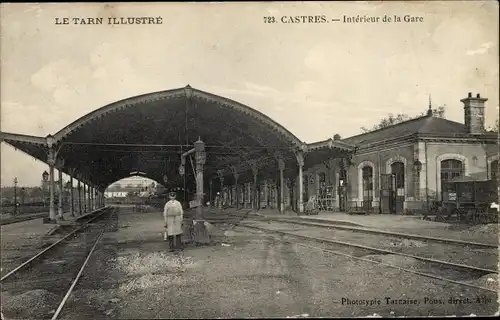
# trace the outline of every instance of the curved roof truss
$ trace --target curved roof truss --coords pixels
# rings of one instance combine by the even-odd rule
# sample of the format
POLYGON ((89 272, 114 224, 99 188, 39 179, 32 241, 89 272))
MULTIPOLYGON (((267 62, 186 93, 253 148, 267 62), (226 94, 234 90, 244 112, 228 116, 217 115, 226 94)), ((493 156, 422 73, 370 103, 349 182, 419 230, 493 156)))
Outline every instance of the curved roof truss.
MULTIPOLYGON (((169 181, 165 185, 177 185, 187 180, 191 182, 195 179, 190 166, 191 161, 187 159, 186 175, 182 177, 178 174, 181 154, 192 148, 195 141, 199 139, 205 142, 207 154, 205 173, 209 178, 216 178, 221 171, 223 175, 232 175, 236 171, 246 176, 252 172, 252 167, 259 170, 260 174, 273 176, 273 170, 269 171, 269 167, 277 167, 276 157, 278 153, 287 163, 296 164, 296 152, 307 152, 309 147, 284 127, 265 115, 249 107, 235 101, 186 86, 182 88, 146 94, 125 99, 102 107, 76 120, 56 133, 45 138, 1 133, 3 140, 16 147, 43 161, 47 160, 47 148, 53 145, 59 159, 61 168, 64 172, 73 174, 80 179, 103 189, 113 182, 130 176, 130 172, 137 171, 145 172, 145 176, 157 181, 164 181, 165 175, 169 181)), ((343 143, 327 141, 310 145, 312 153, 319 148, 340 148, 344 151, 353 149, 343 143)))

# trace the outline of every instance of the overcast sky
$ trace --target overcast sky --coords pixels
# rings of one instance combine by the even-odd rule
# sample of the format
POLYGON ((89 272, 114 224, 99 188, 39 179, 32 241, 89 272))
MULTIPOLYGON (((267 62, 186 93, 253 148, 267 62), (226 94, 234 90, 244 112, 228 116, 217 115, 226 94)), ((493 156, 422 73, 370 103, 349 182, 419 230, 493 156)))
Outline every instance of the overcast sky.
MULTIPOLYGON (((426 110, 430 93, 434 106, 446 105, 446 118, 463 123, 463 106, 460 101, 469 91, 487 97, 486 123, 491 126, 498 116, 498 2, 447 2, 367 3, 327 3, 139 4, 115 4, 111 6, 100 4, 1 4, 1 131, 43 136, 56 132, 69 123, 86 114, 109 103, 140 94, 190 85, 196 88, 236 100, 264 113, 283 125, 303 141, 312 142, 330 137, 337 132, 343 137, 359 133, 362 126, 370 127, 389 113, 406 113, 412 116, 426 110), (285 16, 310 14, 342 19, 343 15, 391 16, 408 14, 425 18, 423 23, 347 24, 336 22, 325 24, 263 24, 263 16, 285 16), (143 26, 117 25, 54 25, 55 17, 105 17, 142 16, 161 16, 164 24, 143 26)), ((1 150, 1 185, 11 185, 14 177, 18 177, 20 185, 38 185, 42 171, 48 167, 2 143, 1 150)))

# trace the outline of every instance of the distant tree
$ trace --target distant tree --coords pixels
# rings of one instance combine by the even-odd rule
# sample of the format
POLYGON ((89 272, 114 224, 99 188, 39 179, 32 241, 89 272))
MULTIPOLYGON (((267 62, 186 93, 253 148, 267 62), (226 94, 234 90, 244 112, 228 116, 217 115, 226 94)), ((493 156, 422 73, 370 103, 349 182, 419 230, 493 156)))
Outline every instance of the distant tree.
POLYGON ((499 120, 498 118, 495 122, 495 124, 490 130, 490 132, 499 132, 499 120))
POLYGON ((38 187, 37 187, 30 189, 30 196, 35 197, 41 197, 45 196, 45 193, 42 188, 38 187))
MULTIPOLYGON (((378 124, 369 129, 365 127, 361 127, 361 130, 365 133, 373 131, 384 128, 403 122, 423 116, 427 114, 423 112, 417 116, 411 117, 406 114, 398 114, 396 115, 390 114, 385 118, 381 119, 378 124)), ((441 106, 432 110, 434 118, 435 117, 441 118, 445 118, 445 106, 441 106)))

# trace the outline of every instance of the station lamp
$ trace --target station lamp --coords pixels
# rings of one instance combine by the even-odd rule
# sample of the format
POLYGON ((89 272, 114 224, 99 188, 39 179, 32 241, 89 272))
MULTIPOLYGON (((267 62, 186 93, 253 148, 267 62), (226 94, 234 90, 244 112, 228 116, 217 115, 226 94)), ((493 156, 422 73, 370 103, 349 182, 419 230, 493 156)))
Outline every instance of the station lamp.
POLYGON ((420 173, 422 168, 422 164, 417 158, 414 162, 414 167, 417 173, 420 173))
POLYGON ((44 182, 45 180, 45 182, 48 181, 49 177, 49 173, 46 171, 45 170, 42 174, 42 178, 44 182))

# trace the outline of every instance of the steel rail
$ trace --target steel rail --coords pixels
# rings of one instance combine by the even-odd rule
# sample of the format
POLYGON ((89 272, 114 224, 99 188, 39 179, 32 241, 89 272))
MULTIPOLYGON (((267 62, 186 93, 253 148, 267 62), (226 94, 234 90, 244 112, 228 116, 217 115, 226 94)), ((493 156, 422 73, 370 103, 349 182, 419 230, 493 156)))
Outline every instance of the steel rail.
POLYGON ((338 229, 350 231, 356 231, 375 234, 388 235, 400 238, 415 239, 439 242, 456 244, 459 245, 481 247, 492 249, 497 249, 498 245, 476 242, 472 242, 455 239, 425 236, 413 234, 400 233, 368 228, 360 227, 353 227, 331 223, 312 222, 311 220, 303 221, 297 220, 293 218, 272 218, 261 216, 267 220, 289 223, 307 226, 312 226, 335 229, 338 229))
MULTIPOLYGON (((53 320, 57 319, 73 290, 81 276, 91 257, 96 247, 103 235, 105 231, 105 227, 104 227, 99 234, 94 243, 84 262, 79 271, 65 295, 58 307, 56 311, 51 319, 53 320)), ((115 211, 110 215, 109 220, 111 220, 111 217, 114 216, 115 212, 115 211)))
MULTIPOLYGON (((344 253, 331 250, 308 245, 297 242, 290 241, 290 242, 301 246, 308 247, 316 249, 333 254, 367 262, 378 264, 403 271, 419 275, 426 277, 440 280, 456 284, 470 287, 478 289, 492 292, 497 293, 497 290, 492 289, 474 285, 467 283, 446 278, 426 273, 400 267, 382 262, 365 258, 355 256, 344 253)), ((238 226, 255 229, 271 233, 285 234, 286 235, 302 237, 311 238, 309 237, 296 235, 280 231, 277 231, 253 226, 241 225, 238 226)), ((392 254, 398 254, 397 252, 392 254)), ((497 271, 494 272, 498 273, 497 271)))
MULTIPOLYGON (((91 222, 99 217, 106 212, 107 212, 107 210, 103 210, 100 214, 94 217, 88 221, 84 223, 84 225, 77 229, 73 231, 59 240, 49 246, 17 267, 5 275, 0 279, 0 282, 3 281, 23 268, 45 253, 52 248, 59 244, 66 239, 81 230, 87 227, 87 224, 91 223, 91 222)), ((108 210, 110 209, 109 207, 108 210)))
POLYGON ((355 256, 327 249, 321 248, 300 243, 295 244, 306 247, 320 250, 331 254, 344 256, 358 260, 369 262, 392 268, 411 273, 448 282, 456 284, 470 287, 483 290, 497 293, 497 291, 489 288, 474 285, 467 283, 446 278, 413 270, 404 268, 378 261, 355 256))
POLYGON ((353 247, 386 254, 390 254, 413 258, 414 259, 426 262, 441 264, 447 266, 451 266, 455 268, 467 269, 465 270, 487 273, 494 273, 498 274, 498 270, 494 270, 482 268, 461 264, 434 259, 417 256, 400 252, 371 247, 366 246, 358 244, 322 238, 313 237, 275 230, 263 228, 255 226, 241 225, 245 227, 253 228, 265 231, 273 232, 285 235, 292 236, 308 240, 313 241, 331 244, 338 244, 349 247, 353 247))

